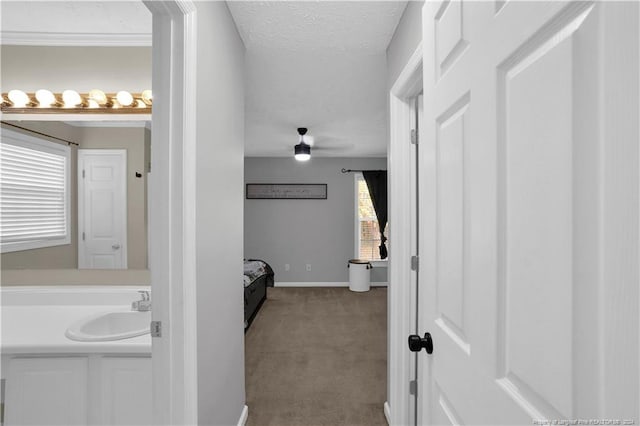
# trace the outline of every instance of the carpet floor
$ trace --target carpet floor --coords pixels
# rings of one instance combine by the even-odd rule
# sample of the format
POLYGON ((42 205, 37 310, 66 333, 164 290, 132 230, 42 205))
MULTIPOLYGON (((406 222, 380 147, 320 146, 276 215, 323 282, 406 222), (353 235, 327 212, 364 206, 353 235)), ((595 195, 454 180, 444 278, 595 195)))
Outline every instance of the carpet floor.
POLYGON ((364 293, 354 293, 345 288, 268 288, 268 297, 245 336, 246 384, 247 404, 249 408, 248 426, 313 426, 364 425, 368 426, 387 425, 382 407, 386 399, 387 327, 387 288, 374 288, 364 293))

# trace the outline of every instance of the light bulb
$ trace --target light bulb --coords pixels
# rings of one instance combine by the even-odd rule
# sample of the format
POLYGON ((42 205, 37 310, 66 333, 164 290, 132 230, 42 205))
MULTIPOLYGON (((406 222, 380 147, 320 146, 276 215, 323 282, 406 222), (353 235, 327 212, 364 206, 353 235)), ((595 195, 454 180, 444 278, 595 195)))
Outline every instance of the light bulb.
POLYGON ((88 95, 89 99, 95 101, 98 105, 102 105, 106 104, 108 100, 106 95, 102 90, 96 89, 92 89, 89 93, 88 95))
POLYGON ((75 107, 81 104, 82 103, 82 99, 80 95, 76 91, 72 90, 65 90, 62 95, 63 103, 64 101, 64 106, 68 108, 75 107))
POLYGON ((100 106, 98 102, 93 99, 89 99, 88 104, 89 108, 99 108, 100 106))
POLYGON ((9 100, 11 101, 14 107, 25 107, 30 101, 29 96, 24 92, 20 90, 14 90, 9 91, 8 96, 9 100))
POLYGON ((294 147, 294 156, 297 161, 307 161, 310 159, 311 155, 311 147, 302 141, 299 144, 294 147))
POLYGON ((38 101, 40 107, 49 107, 57 103, 55 96, 51 91, 45 89, 41 89, 35 92, 35 96, 38 101))
POLYGON ((153 97, 152 96, 152 91, 148 89, 146 90, 145 90, 141 93, 141 97, 144 103, 151 106, 153 97))
POLYGON ((119 91, 116 96, 116 98, 119 104, 123 106, 129 106, 133 103, 134 99, 132 95, 129 92, 125 91, 119 91))

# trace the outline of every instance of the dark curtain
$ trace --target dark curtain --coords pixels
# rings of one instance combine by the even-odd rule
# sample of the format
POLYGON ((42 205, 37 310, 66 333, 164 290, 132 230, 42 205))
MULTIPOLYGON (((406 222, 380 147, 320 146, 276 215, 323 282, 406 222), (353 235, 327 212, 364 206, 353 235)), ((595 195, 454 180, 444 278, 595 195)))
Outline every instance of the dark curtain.
POLYGON ((387 223, 387 171, 364 171, 362 172, 368 188, 376 214, 378 221, 381 238, 381 244, 379 248, 381 259, 386 259, 388 254, 385 243, 387 239, 384 235, 384 230, 387 223))

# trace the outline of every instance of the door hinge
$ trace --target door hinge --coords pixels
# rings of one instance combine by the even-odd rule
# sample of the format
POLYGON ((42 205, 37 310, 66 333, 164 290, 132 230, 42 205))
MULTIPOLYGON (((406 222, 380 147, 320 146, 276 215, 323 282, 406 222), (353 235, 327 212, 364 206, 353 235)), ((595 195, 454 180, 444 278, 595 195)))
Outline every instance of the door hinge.
POLYGON ((151 321, 150 326, 150 331, 151 337, 162 337, 162 322, 160 321, 151 321))
POLYGON ((85 171, 83 168, 82 173, 82 177, 84 180, 85 176, 85 171))
POLYGON ((418 271, 419 267, 419 257, 414 255, 415 256, 411 256, 411 270, 414 271, 418 271))
POLYGON ((85 232, 82 232, 82 240, 85 241, 85 232))
POLYGON ((409 383, 409 394, 412 395, 416 395, 417 393, 417 381, 415 380, 411 380, 409 383))
POLYGON ((412 129, 411 132, 411 143, 414 144, 418 144, 418 135, 416 129, 412 129))

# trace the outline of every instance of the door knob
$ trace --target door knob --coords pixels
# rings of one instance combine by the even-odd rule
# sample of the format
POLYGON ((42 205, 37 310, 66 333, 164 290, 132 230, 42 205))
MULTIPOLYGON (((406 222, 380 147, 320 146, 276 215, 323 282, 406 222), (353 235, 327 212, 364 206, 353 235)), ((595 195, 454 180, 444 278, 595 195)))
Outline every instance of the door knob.
POLYGON ((425 347, 427 354, 431 354, 433 351, 433 342, 430 333, 425 333, 423 339, 418 335, 410 335, 408 338, 408 343, 410 351, 415 352, 420 352, 425 347))
POLYGON ((118 244, 114 244, 113 246, 112 244, 112 249, 116 250, 120 249, 120 245, 118 244))

